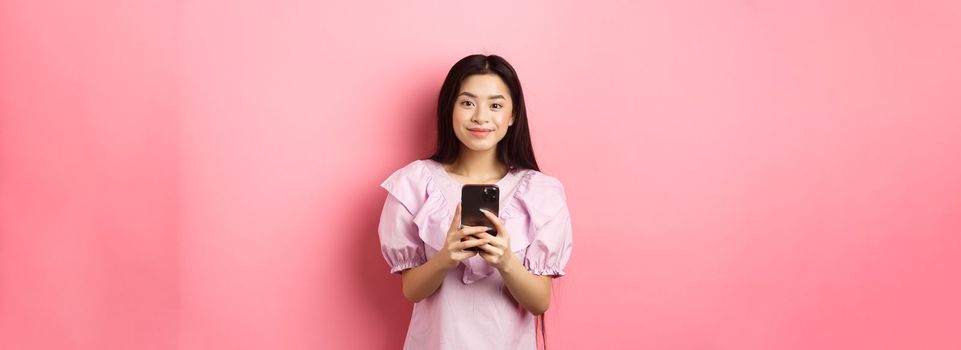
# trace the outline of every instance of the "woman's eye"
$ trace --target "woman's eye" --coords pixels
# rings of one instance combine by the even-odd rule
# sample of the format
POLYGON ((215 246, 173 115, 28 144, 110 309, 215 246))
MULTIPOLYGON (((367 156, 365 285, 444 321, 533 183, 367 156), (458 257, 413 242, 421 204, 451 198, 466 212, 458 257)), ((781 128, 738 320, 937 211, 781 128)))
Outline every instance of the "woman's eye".
POLYGON ((461 102, 461 104, 462 106, 469 107, 473 106, 473 102, 471 101, 465 100, 461 102))
POLYGON ((495 104, 497 103, 493 104, 490 106, 494 109, 501 109, 502 107, 502 105, 500 104, 495 104))

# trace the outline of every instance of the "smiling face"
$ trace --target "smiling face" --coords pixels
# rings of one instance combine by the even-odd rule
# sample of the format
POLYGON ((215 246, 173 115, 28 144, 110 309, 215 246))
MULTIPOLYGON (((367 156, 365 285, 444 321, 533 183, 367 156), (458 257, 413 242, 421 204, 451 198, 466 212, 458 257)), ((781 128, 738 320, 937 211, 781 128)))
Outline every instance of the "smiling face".
POLYGON ((499 141, 504 138, 509 128, 514 122, 512 103, 509 88, 497 74, 477 74, 469 76, 462 81, 456 99, 453 110, 453 128, 456 136, 466 148, 475 151, 486 151, 494 149, 499 141))

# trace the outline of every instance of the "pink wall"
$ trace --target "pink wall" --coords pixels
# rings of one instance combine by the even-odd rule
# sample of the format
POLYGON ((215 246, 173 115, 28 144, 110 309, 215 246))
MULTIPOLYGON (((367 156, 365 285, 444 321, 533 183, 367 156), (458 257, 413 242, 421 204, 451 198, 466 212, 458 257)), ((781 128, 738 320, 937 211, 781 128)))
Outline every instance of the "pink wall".
POLYGON ((432 149, 432 103, 448 67, 460 57, 474 52, 501 53, 518 68, 527 93, 535 146, 543 169, 565 182, 574 222, 576 248, 566 276, 557 281, 548 327, 551 348, 753 349, 961 349, 961 109, 961 6, 955 1, 814 1, 500 2, 387 2, 379 3, 180 0, 58 2, 9 0, 0 3, 0 349, 397 349, 402 342, 411 309, 379 253, 375 229, 385 192, 376 187, 390 172, 432 149))

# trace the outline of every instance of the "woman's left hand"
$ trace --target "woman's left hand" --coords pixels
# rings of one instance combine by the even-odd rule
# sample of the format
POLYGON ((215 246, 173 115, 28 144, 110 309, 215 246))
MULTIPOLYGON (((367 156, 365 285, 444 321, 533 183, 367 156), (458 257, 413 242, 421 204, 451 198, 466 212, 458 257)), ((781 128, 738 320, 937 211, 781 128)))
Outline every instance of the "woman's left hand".
POLYGON ((499 270, 503 270, 511 260, 515 258, 510 247, 510 241, 509 234, 504 226, 503 222, 495 215, 487 210, 481 209, 483 213, 493 224, 497 232, 496 237, 486 232, 475 234, 476 237, 489 239, 489 243, 479 246, 481 250, 480 254, 484 260, 499 270))

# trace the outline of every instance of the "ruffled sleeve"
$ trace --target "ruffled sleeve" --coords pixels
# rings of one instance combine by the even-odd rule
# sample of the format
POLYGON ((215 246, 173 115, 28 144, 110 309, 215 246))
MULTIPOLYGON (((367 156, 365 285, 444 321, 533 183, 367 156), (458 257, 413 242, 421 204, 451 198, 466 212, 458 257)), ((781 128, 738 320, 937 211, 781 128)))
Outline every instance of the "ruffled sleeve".
POLYGON ((571 219, 563 186, 558 179, 535 171, 526 184, 526 188, 520 189, 519 198, 531 217, 532 233, 532 240, 526 250, 524 264, 533 275, 551 275, 557 277, 563 276, 565 267, 570 258, 573 246, 571 219))
POLYGON ((390 268, 390 273, 399 274, 401 271, 421 265, 427 260, 424 250, 424 243, 418 234, 418 228, 413 217, 420 209, 426 197, 423 180, 419 175, 421 164, 414 162, 396 171, 383 182, 380 186, 388 191, 380 219, 378 230, 382 253, 390 268))

